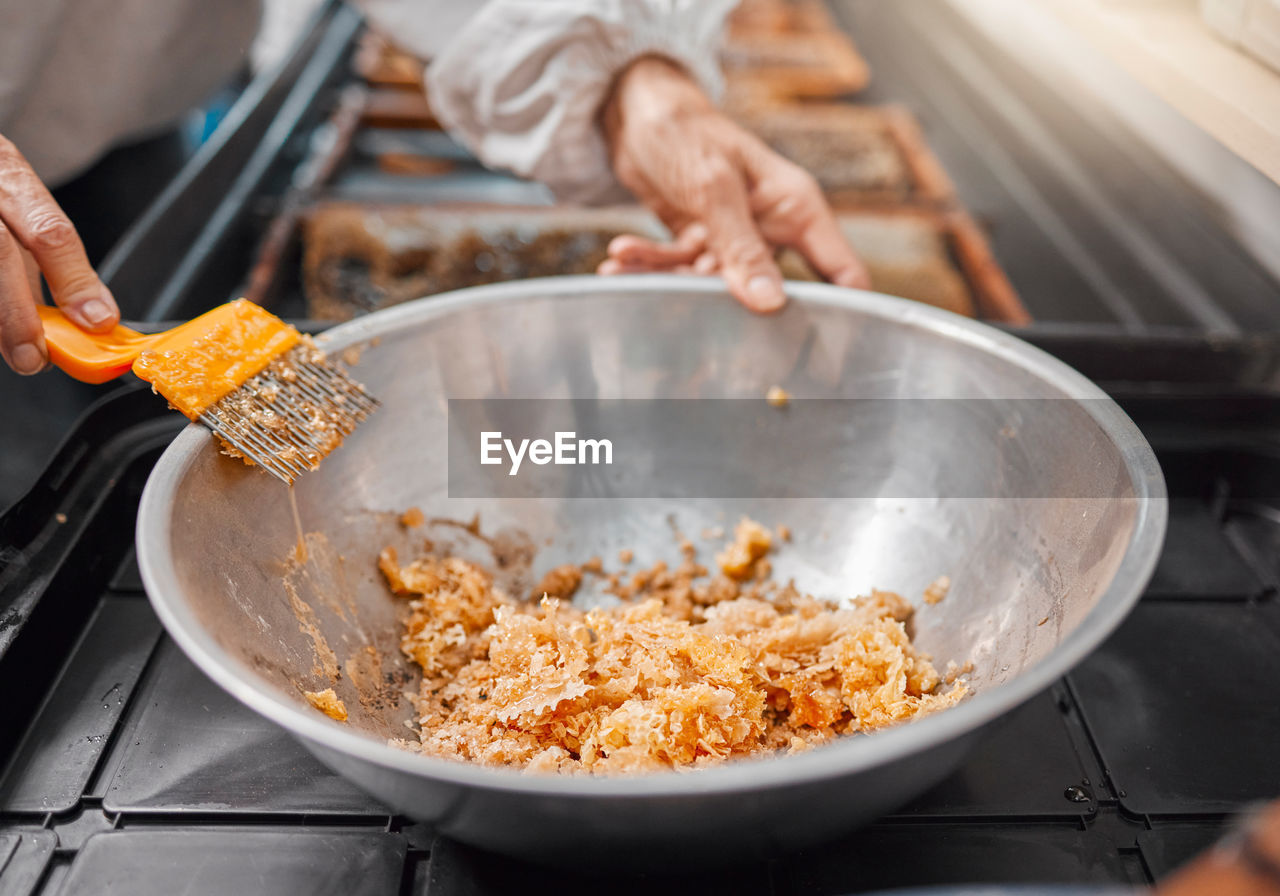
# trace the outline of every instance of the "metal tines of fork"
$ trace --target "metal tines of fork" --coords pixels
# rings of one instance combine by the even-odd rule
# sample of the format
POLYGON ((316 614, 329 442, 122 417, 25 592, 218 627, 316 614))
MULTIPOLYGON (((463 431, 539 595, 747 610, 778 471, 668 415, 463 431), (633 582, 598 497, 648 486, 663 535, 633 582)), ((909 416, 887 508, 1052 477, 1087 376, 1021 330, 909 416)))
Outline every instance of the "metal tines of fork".
POLYGON ((318 356, 313 347, 295 346, 245 384, 213 405, 198 419, 221 439, 233 454, 242 455, 290 486, 305 471, 317 469, 321 460, 381 404, 352 379, 343 367, 318 356))

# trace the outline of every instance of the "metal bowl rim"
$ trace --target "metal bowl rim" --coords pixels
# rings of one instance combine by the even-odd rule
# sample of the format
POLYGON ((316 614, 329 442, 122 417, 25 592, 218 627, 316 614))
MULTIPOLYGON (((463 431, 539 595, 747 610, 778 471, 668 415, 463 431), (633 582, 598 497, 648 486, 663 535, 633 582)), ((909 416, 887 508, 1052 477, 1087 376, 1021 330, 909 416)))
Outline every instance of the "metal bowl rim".
MULTIPOLYGON (((691 772, 666 772, 626 776, 574 776, 536 775, 410 753, 354 731, 252 683, 238 662, 213 640, 176 596, 181 591, 172 556, 165 548, 174 495, 197 452, 208 449, 211 436, 202 425, 191 423, 166 449, 150 475, 141 498, 136 529, 137 560, 147 595, 165 628, 195 665, 233 696, 306 742, 383 768, 461 786, 528 795, 581 798, 648 798, 751 791, 843 777, 916 754, 975 730, 1038 694, 1076 665, 1119 625, 1137 600, 1156 566, 1167 524, 1167 491, 1158 463, 1143 434, 1106 393, 1068 365, 1013 336, 967 318, 899 298, 822 284, 788 282, 785 289, 793 302, 846 308, 950 337, 1006 359, 1079 400, 1116 445, 1133 482, 1138 505, 1133 536, 1110 585, 1078 626, 1043 659, 1008 682, 982 691, 943 712, 866 736, 844 738, 802 754, 737 760, 691 772)), ((459 309, 549 295, 568 298, 585 294, 651 292, 656 299, 673 290, 707 296, 710 300, 733 301, 719 278, 648 274, 601 278, 588 275, 536 279, 463 289, 399 305, 334 327, 319 338, 326 349, 339 350, 410 323, 419 324, 459 309)))

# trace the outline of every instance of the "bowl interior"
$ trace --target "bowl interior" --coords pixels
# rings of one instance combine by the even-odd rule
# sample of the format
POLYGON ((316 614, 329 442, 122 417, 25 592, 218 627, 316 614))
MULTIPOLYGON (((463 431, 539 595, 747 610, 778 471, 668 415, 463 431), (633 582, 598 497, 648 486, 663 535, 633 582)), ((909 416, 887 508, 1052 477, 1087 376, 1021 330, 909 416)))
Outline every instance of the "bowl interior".
MULTIPOLYGON (((740 515, 791 528, 794 539, 775 556, 775 575, 818 594, 846 599, 875 587, 899 592, 916 604, 916 641, 939 662, 972 663, 971 683, 982 693, 1025 674, 1074 632, 1109 589, 1142 521, 1154 463, 1137 430, 1095 389, 1063 366, 1001 334, 901 301, 819 287, 797 287, 786 311, 767 318, 746 313, 714 284, 678 279, 632 278, 612 283, 577 278, 534 282, 411 303, 332 330, 329 347, 359 352, 355 373, 384 406, 295 490, 308 553, 305 565, 287 562, 297 538, 286 487, 219 454, 212 436, 194 427, 165 456, 159 524, 139 533, 172 563, 172 586, 152 598, 179 610, 212 642, 238 679, 312 714, 301 693, 333 687, 351 713, 348 728, 378 741, 405 735, 411 708, 401 695, 416 679, 397 647, 406 602, 390 596, 375 565, 379 549, 393 544, 404 558, 432 544, 488 563, 507 586, 522 594, 552 565, 600 556, 611 569, 621 548, 635 551, 634 568, 678 556, 674 528, 693 539, 707 564, 740 515), (483 426, 590 430, 598 407, 609 407, 618 456, 607 470, 541 468, 533 491, 519 492, 491 479, 461 487, 464 465, 449 447, 465 452, 483 426), (953 582, 945 601, 925 606, 921 592, 941 574, 953 582), (414 505, 434 522, 406 530, 397 515, 414 505), (786 409, 770 408, 763 396, 777 384, 794 396, 786 409), (464 406, 456 400, 535 399, 543 403, 464 406), (702 427, 685 439, 672 415, 702 427), (463 525, 479 515, 479 534, 463 525)), ((601 599, 589 586, 580 600, 601 599)))

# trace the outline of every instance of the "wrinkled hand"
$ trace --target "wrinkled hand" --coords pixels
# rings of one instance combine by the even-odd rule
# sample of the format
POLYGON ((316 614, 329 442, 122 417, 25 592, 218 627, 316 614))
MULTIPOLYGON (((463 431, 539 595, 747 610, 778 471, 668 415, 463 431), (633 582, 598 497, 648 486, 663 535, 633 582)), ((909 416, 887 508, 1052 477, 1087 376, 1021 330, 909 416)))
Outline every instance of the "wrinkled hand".
POLYGON ((0 355, 19 374, 37 374, 48 362, 48 353, 36 305, 41 302, 40 274, 44 275, 56 304, 80 327, 95 332, 107 331, 119 320, 119 311, 111 294, 90 265, 75 228, 15 146, 0 135, 0 355))
POLYGON ((765 313, 785 305, 781 276, 773 256, 775 246, 796 248, 824 278, 839 285, 864 288, 870 285, 866 270, 844 238, 813 177, 720 113, 687 75, 672 63, 650 56, 632 64, 619 79, 603 110, 603 122, 617 178, 660 218, 677 239, 665 244, 634 235, 620 236, 609 245, 609 258, 598 268, 601 274, 659 271, 722 273, 732 293, 748 308, 765 313))

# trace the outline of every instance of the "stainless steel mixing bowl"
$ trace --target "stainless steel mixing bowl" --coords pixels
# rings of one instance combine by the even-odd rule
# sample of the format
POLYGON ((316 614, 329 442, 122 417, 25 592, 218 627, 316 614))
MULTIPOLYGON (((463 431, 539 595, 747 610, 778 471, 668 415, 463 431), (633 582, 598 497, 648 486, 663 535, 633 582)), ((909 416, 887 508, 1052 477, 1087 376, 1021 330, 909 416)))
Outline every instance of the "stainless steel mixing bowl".
MULTIPOLYGON (((788 285, 793 302, 779 315, 758 317, 740 308, 714 279, 649 276, 545 279, 462 291, 385 310, 330 330, 328 349, 361 348, 356 374, 385 406, 296 489, 310 554, 305 569, 285 567, 296 537, 286 490, 268 477, 220 455, 211 434, 192 425, 163 454, 143 494, 137 531, 138 559, 149 596, 170 634, 199 667, 237 698, 291 731, 320 759, 393 807, 461 840, 503 852, 558 862, 719 861, 792 847, 841 833, 900 806, 951 772, 985 725, 1048 686, 1099 644, 1133 606, 1156 563, 1166 524, 1166 494, 1156 459, 1133 423, 1085 378, 1036 349, 991 328, 903 300, 811 284, 788 285), (386 738, 405 736, 411 707, 399 695, 414 682, 397 648, 403 603, 388 594, 373 560, 384 543, 420 549, 423 534, 398 526, 395 513, 415 504, 430 516, 467 520, 478 511, 484 533, 505 533, 487 545, 458 525, 428 526, 436 546, 480 554, 496 548, 505 563, 536 547, 533 576, 556 563, 635 548, 639 562, 675 554, 669 517, 687 534, 731 524, 741 514, 792 527, 796 540, 778 556, 777 571, 816 593, 849 596, 879 585, 914 599, 940 573, 954 582, 946 600, 916 613, 916 640, 940 662, 972 660, 974 695, 956 707, 909 724, 795 755, 636 777, 539 776, 424 757, 390 747, 386 738), (466 499, 447 496, 447 398, 760 398, 777 383, 799 398, 941 399, 924 415, 919 402, 849 401, 798 432, 784 457, 770 440, 691 445, 709 482, 725 471, 758 471, 759 481, 794 481, 806 497, 732 496, 718 500, 663 491, 661 471, 650 470, 655 497, 630 499, 466 499), (332 685, 351 711, 347 725, 332 721, 305 703, 302 692, 332 685), (898 421, 886 407, 915 408, 898 421), (870 427, 859 408, 877 408, 870 427)), ((632 458, 671 436, 650 415, 628 435, 632 458)))

